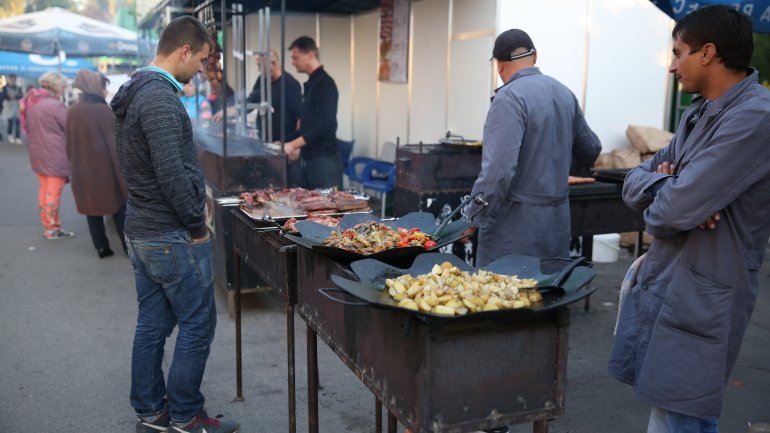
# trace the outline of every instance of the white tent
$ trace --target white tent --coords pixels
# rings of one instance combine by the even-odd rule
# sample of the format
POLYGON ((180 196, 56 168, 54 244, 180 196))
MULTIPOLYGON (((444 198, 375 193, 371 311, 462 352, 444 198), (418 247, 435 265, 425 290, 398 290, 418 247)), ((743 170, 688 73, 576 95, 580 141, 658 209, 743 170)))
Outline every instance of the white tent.
POLYGON ((0 50, 49 55, 55 55, 62 50, 69 57, 118 56, 136 56, 138 46, 136 32, 96 20, 59 8, 49 8, 44 10, 16 16, 0 20, 0 50))

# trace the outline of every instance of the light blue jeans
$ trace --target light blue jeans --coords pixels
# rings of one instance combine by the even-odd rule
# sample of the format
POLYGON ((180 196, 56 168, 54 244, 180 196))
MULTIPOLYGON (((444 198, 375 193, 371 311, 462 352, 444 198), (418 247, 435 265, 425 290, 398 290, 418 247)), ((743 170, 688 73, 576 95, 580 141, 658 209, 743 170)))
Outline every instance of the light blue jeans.
POLYGON ((653 408, 650 417, 647 433, 719 433, 717 418, 707 419, 703 419, 675 413, 658 408, 653 408))
POLYGON ((138 302, 138 316, 132 356, 131 403, 139 417, 149 417, 163 412, 167 406, 171 418, 179 423, 194 418, 203 408, 205 399, 200 391, 200 387, 214 334, 217 319, 213 287, 212 249, 210 240, 196 244, 192 243, 188 230, 181 230, 152 238, 134 239, 127 238, 128 251, 133 265, 138 302), (165 382, 162 369, 165 341, 177 324, 179 328, 172 361, 165 382))

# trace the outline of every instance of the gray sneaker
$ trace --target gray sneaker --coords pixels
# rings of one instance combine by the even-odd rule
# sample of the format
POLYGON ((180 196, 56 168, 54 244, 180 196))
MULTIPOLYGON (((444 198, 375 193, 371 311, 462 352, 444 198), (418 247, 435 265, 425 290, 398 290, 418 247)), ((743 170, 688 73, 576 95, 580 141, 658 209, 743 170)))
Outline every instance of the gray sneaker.
POLYGON ((166 432, 168 431, 171 420, 167 411, 155 417, 145 418, 140 417, 137 419, 135 433, 151 433, 166 432))
POLYGON ((171 422, 169 432, 172 433, 235 433, 239 431, 239 426, 237 423, 230 421, 226 421, 219 418, 209 418, 204 408, 193 420, 192 420, 183 425, 181 425, 174 421, 171 422))
POLYGON ((66 231, 60 230, 57 231, 51 234, 47 234, 45 235, 46 239, 51 240, 55 240, 70 239, 75 237, 75 233, 66 231))

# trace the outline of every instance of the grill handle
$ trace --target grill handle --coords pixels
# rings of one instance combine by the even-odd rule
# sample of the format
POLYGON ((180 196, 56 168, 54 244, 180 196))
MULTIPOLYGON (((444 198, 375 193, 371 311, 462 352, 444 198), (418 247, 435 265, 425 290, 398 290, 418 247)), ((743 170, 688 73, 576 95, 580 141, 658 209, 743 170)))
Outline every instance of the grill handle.
POLYGON ((574 269, 578 266, 584 263, 588 263, 585 257, 578 257, 565 266, 555 278, 550 285, 560 287, 569 276, 574 269))
POLYGON ((370 304, 367 302, 357 302, 345 301, 330 295, 330 293, 342 293, 349 296, 353 296, 348 293, 338 288, 320 288, 318 290, 320 294, 332 301, 337 303, 346 305, 351 306, 367 306, 370 304))

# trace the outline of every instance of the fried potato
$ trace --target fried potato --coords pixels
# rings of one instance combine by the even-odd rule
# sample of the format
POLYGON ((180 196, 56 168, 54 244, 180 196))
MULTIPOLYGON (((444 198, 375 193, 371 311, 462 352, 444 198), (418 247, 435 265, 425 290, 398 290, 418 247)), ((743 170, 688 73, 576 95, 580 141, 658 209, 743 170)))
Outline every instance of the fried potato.
POLYGON ((471 274, 461 270, 447 261, 433 266, 430 273, 415 277, 404 275, 394 279, 387 279, 385 283, 389 294, 401 307, 443 315, 462 315, 472 312, 506 309, 523 308, 542 301, 542 295, 535 287, 536 281, 532 279, 520 279, 517 275, 507 276, 481 270, 471 274))

